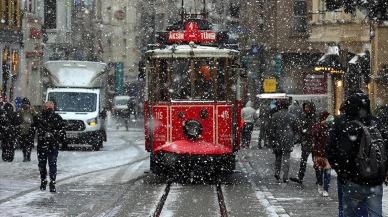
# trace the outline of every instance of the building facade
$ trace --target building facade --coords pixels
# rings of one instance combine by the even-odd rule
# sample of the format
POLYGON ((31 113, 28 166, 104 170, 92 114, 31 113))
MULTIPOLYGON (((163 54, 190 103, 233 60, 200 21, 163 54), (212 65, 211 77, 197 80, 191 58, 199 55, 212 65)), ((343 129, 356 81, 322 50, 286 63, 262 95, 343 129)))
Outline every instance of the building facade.
POLYGON ((14 92, 15 87, 18 85, 18 79, 20 75, 20 61, 22 49, 23 42, 22 25, 21 12, 21 8, 20 1, 6 0, 0 0, 0 60, 0 85, 1 97, 6 100, 12 102, 14 98, 15 93, 14 92))
POLYGON ((281 92, 291 94, 325 94, 327 90, 322 90, 317 86, 311 86, 312 82, 308 79, 312 77, 314 62, 317 61, 323 52, 324 43, 312 43, 309 39, 312 32, 309 23, 311 16, 311 11, 312 5, 310 0, 264 1, 266 0, 255 1, 251 0, 243 3, 243 11, 247 12, 242 18, 241 22, 245 29, 242 39, 243 49, 244 55, 248 57, 248 78, 251 78, 251 99, 256 99, 256 94, 261 93, 281 92))
POLYGON ((368 67, 361 63, 364 58, 369 66, 371 46, 371 24, 364 14, 359 10, 349 14, 345 13, 343 9, 339 9, 334 11, 328 11, 324 0, 312 0, 312 15, 310 23, 311 29, 311 35, 308 40, 313 43, 324 43, 326 46, 319 51, 326 53, 320 58, 320 62, 316 63, 315 73, 323 73, 327 75, 328 79, 329 94, 332 102, 332 111, 338 114, 339 108, 345 97, 351 93, 355 89, 361 89, 368 93, 370 84, 368 67))

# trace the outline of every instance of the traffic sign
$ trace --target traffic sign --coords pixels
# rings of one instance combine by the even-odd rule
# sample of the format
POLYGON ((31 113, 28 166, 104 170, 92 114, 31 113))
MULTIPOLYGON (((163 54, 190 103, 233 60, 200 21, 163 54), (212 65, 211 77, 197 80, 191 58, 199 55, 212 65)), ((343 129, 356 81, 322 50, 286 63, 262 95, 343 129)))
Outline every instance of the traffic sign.
POLYGON ((276 83, 277 83, 275 78, 266 78, 265 80, 264 78, 264 83, 263 88, 265 93, 276 92, 276 83))
POLYGON ((260 53, 260 49, 259 45, 252 45, 250 51, 251 54, 256 55, 254 54, 259 54, 260 53))

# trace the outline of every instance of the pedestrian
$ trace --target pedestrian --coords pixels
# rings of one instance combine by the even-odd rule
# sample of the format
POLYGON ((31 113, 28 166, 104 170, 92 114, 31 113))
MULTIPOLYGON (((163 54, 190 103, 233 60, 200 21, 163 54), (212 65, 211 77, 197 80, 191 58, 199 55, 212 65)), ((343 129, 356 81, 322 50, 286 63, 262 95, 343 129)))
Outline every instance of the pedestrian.
POLYGON ((3 161, 5 161, 12 162, 14 158, 17 141, 17 134, 18 130, 17 126, 18 124, 15 119, 14 110, 13 105, 7 102, 6 102, 0 110, 0 128, 2 153, 2 157, 3 161))
POLYGON ((301 155, 299 171, 297 177, 291 177, 290 180, 298 183, 301 184, 303 183, 303 179, 305 174, 308 157, 312 151, 312 143, 313 145, 312 136, 312 127, 315 122, 315 106, 313 102, 309 101, 304 103, 303 102, 302 108, 303 106, 303 118, 299 128, 302 137, 301 140, 301 151, 302 151, 301 155))
POLYGON ((136 103, 136 99, 133 97, 132 97, 128 100, 127 105, 129 111, 129 115, 133 114, 135 121, 137 118, 136 103))
POLYGON ((252 103, 253 102, 249 101, 245 104, 247 105, 242 109, 241 115, 244 121, 244 125, 242 129, 242 135, 241 139, 242 147, 246 147, 248 148, 250 147, 251 137, 256 119, 256 110, 252 108, 252 103))
POLYGON ((18 141, 22 149, 23 155, 23 162, 27 162, 31 161, 31 152, 34 145, 35 133, 32 126, 34 116, 34 112, 32 108, 31 110, 30 102, 28 98, 24 98, 20 101, 22 101, 21 106, 17 112, 16 113, 16 118, 20 124, 19 125, 19 130, 18 141))
MULTIPOLYGON (((354 124, 356 120, 367 127, 377 127, 381 133, 385 142, 388 136, 381 130, 382 126, 376 117, 371 114, 370 103, 369 97, 362 93, 355 93, 348 97, 345 102, 345 113, 336 117, 332 126, 329 131, 325 149, 329 162, 337 174, 342 186, 342 194, 343 216, 348 217, 353 216, 357 216, 361 205, 364 204, 368 211, 369 216, 382 216, 382 203, 383 187, 382 185, 386 178, 386 171, 378 178, 366 180, 359 171, 360 167, 356 162, 356 157, 360 146, 364 128, 354 124)), ((388 153, 382 153, 384 157, 388 153)))
MULTIPOLYGON (((337 186, 338 204, 338 217, 342 217, 344 216, 343 211, 343 198, 342 185, 339 176, 337 176, 337 186)), ((357 217, 363 217, 368 216, 368 212, 366 208, 364 203, 360 205, 357 217)), ((339 115, 344 114, 345 114, 345 104, 346 103, 342 102, 339 109, 339 115)))
POLYGON ((326 111, 322 111, 320 115, 318 121, 313 125, 312 130, 313 146, 312 155, 314 156, 313 161, 313 168, 315 169, 319 195, 326 197, 329 197, 328 192, 331 179, 331 167, 326 157, 325 150, 325 144, 327 136, 329 124, 331 124, 328 118, 330 114, 326 111))
POLYGON ((272 115, 271 125, 270 126, 272 134, 271 137, 273 140, 272 148, 275 155, 275 174, 274 176, 279 182, 280 178, 280 172, 282 168, 283 174, 283 182, 288 183, 289 181, 288 176, 290 164, 290 154, 293 150, 294 144, 293 140, 296 132, 297 132, 297 123, 295 118, 288 110, 288 105, 289 105, 287 101, 281 101, 279 104, 279 110, 272 115))
POLYGON ((56 114, 54 111, 54 103, 51 101, 47 101, 44 105, 44 109, 39 115, 34 118, 33 127, 37 130, 38 136, 37 152, 38 160, 38 165, 40 173, 41 181, 40 190, 46 190, 47 180, 47 170, 46 166, 48 161, 49 170, 50 186, 50 192, 56 192, 56 188, 55 186, 56 182, 57 168, 57 161, 59 146, 59 144, 63 142, 66 136, 64 126, 64 122, 60 115, 56 114))
POLYGON ((266 132, 267 132, 266 127, 267 125, 268 127, 268 115, 270 110, 269 106, 264 106, 264 105, 260 107, 258 118, 259 131, 258 144, 258 148, 261 149, 262 149, 263 145, 262 144, 263 142, 264 146, 268 146, 268 138, 266 132))

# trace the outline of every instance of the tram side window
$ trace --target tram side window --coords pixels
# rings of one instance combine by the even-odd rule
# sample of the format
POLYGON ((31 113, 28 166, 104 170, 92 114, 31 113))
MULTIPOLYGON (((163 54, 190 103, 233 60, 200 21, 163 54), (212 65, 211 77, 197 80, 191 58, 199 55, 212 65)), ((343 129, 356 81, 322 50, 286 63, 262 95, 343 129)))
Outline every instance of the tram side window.
POLYGON ((217 74, 217 100, 222 101, 226 101, 226 97, 227 81, 225 78, 225 75, 226 71, 225 66, 224 59, 221 59, 221 60, 217 62, 217 69, 218 67, 217 74))
POLYGON ((160 63, 159 78, 159 84, 160 92, 159 90, 160 97, 160 101, 168 101, 168 74, 167 69, 168 65, 166 60, 162 60, 160 63))
POLYGON ((173 62, 171 68, 172 78, 173 94, 172 92, 173 98, 173 99, 180 100, 187 100, 191 99, 191 92, 190 73, 190 69, 189 62, 181 61, 177 60, 173 62))

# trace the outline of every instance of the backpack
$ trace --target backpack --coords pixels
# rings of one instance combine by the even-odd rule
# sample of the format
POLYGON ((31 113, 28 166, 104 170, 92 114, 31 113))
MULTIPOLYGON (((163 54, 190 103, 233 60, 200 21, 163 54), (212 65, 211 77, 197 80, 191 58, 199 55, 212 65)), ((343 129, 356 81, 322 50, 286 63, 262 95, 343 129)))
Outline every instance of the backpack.
POLYGON ((30 131, 30 128, 33 122, 33 117, 30 111, 25 111, 20 114, 21 118, 20 131, 21 135, 29 135, 30 131))
POLYGON ((361 127, 363 132, 361 138, 358 151, 357 152, 355 160, 359 176, 360 176, 361 180, 366 182, 371 181, 379 180, 386 175, 386 168, 387 160, 386 149, 384 141, 382 136, 375 122, 372 121, 371 126, 366 126, 359 121, 355 120, 354 121, 350 121, 361 127))

